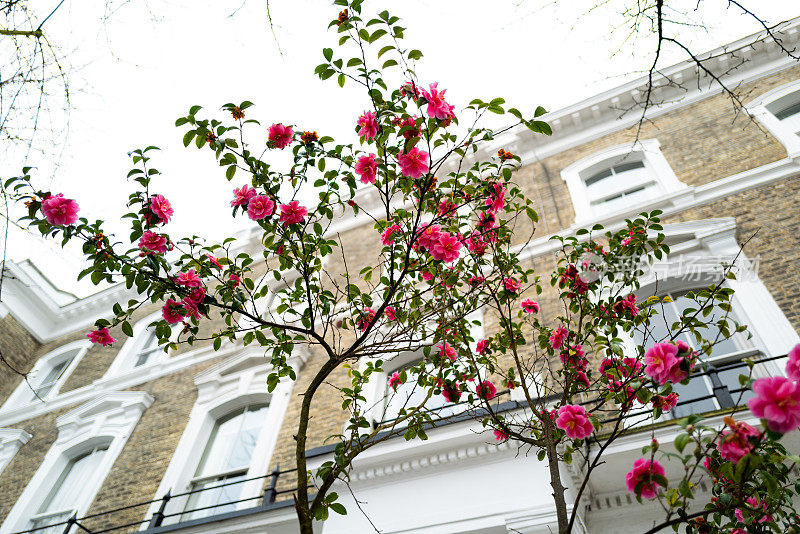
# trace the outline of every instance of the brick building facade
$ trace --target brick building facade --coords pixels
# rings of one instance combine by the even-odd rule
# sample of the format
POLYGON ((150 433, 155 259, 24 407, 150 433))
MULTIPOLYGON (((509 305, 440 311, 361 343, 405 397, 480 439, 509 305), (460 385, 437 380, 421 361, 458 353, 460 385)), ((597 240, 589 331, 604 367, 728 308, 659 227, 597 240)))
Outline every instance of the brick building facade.
MULTIPOLYGON (((85 329, 130 294, 121 286, 79 300, 54 288, 32 265, 8 263, 0 307, 0 350, 7 364, 0 374, 0 534, 10 534, 76 516, 92 533, 131 522, 114 533, 145 529, 160 509, 169 516, 153 531, 202 532, 296 532, 289 492, 262 498, 265 488, 291 488, 293 474, 282 474, 271 487, 272 470, 293 465, 293 432, 303 390, 324 357, 305 352, 296 356, 297 383, 283 383, 271 394, 267 394, 265 360, 255 349, 229 344, 215 352, 209 344, 181 348, 170 354, 152 350, 146 326, 159 308, 141 310, 133 338, 111 332, 120 341, 112 347, 92 346, 85 341, 85 329), (232 427, 248 440, 245 465, 210 466, 210 451, 232 427), (228 481, 230 492, 212 490, 214 503, 180 493, 228 481), (58 488, 67 480, 81 488, 64 501, 58 488), (209 507, 204 512, 181 513, 201 503, 209 507), (11 368, 32 375, 27 385, 11 368)), ((646 210, 661 209, 674 256, 664 262, 658 291, 678 294, 714 277, 712 264, 733 259, 742 243, 751 274, 735 282, 734 312, 754 335, 751 341, 738 341, 721 357, 780 356, 800 340, 800 272, 794 267, 800 259, 800 64, 782 55, 764 36, 751 36, 727 47, 749 60, 724 78, 746 96, 747 114, 734 110, 728 97, 687 62, 667 70, 686 90, 666 84, 656 90, 662 105, 652 108, 640 130, 637 112, 620 113, 641 95, 642 79, 547 115, 555 135, 549 138, 512 130, 496 143, 524 158, 516 179, 536 203, 541 218, 534 238, 519 253, 542 273, 553 269, 553 234, 567 235, 598 222, 609 228, 620 228, 625 218, 646 210), (688 280, 681 259, 695 258, 697 281, 688 280)), ((360 514, 351 499, 348 517, 334 517, 319 530, 326 533, 372 531, 366 516, 384 532, 545 533, 555 520, 548 490, 534 480, 545 480, 542 464, 493 439, 467 420, 432 431, 428 442, 387 442, 355 462, 351 485, 366 514, 360 514), (501 490, 477 497, 486 479, 505 481, 501 490)), ((630 532, 652 520, 653 507, 637 505, 624 490, 620 476, 643 443, 633 437, 609 456, 609 467, 595 478, 581 514, 583 532, 630 532), (617 523, 621 512, 629 519, 624 526, 617 523)), ((327 436, 340 432, 347 418, 336 390, 347 378, 341 372, 321 388, 314 411, 309 450, 325 446, 327 436)), ((362 264, 375 263, 380 248, 369 218, 349 216, 335 226, 348 257, 362 264)), ((800 22, 781 29, 784 43, 797 44, 800 22)), ((544 310, 556 303, 557 295, 545 294, 538 298, 544 310)), ((665 441, 675 432, 668 424, 658 431, 665 441)), ((370 191, 363 190, 360 204, 370 205, 370 191)), ((242 451, 226 450, 229 463, 242 451)), ((483 329, 497 329, 488 316, 483 329)), ((64 525, 39 532, 64 532, 64 525)), ((645 282, 642 295, 656 287, 645 282)))

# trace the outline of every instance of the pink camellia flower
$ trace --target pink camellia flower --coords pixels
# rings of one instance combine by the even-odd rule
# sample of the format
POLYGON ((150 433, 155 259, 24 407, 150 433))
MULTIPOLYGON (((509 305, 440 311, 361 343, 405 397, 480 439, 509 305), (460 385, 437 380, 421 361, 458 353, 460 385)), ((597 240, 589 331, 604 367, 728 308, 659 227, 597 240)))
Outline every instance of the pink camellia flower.
POLYGON ((183 319, 184 315, 182 312, 183 308, 181 303, 172 299, 168 299, 162 309, 162 317, 170 324, 174 324, 179 322, 183 319))
POLYGON ((467 279, 468 284, 472 285, 470 286, 476 287, 482 284, 485 280, 485 278, 481 276, 471 276, 471 277, 467 279))
POLYGON ((776 432, 787 433, 797 429, 800 425, 800 385, 784 377, 767 377, 756 380, 753 384, 752 389, 756 396, 748 401, 748 407, 755 416, 766 420, 770 429, 776 432))
POLYGON ((731 428, 731 431, 726 431, 722 433, 717 448, 723 458, 735 464, 748 453, 753 450, 754 445, 749 438, 758 438, 761 434, 758 430, 742 422, 729 421, 726 417, 726 421, 731 428))
POLYGON ((381 236, 381 241, 384 246, 392 245, 394 242, 396 233, 400 233, 401 228, 397 223, 393 223, 392 225, 385 229, 381 236))
POLYGON ((672 392, 664 397, 665 396, 656 395, 652 397, 651 401, 654 408, 660 408, 664 412, 671 410, 677 405, 678 396, 676 392, 672 392))
POLYGON ((492 193, 486 200, 486 205, 490 213, 496 213, 503 209, 505 193, 506 193, 505 187, 501 184, 496 182, 492 184, 492 193))
POLYGON ((355 323, 356 327, 363 331, 365 330, 374 319, 377 313, 371 308, 366 308, 356 320, 355 323))
POLYGON ((459 258, 462 245, 461 241, 458 236, 450 234, 446 232, 439 233, 439 238, 430 250, 431 254, 434 259, 448 263, 455 261, 459 258))
POLYGON ((425 281, 429 282, 433 280, 434 276, 431 272, 427 271, 425 271, 422 276, 424 281, 425 281))
POLYGON ((74 200, 64 198, 62 193, 57 195, 48 197, 42 201, 42 211, 47 221, 52 225, 72 225, 77 219, 77 214, 79 210, 79 206, 74 200))
POLYGON ((247 210, 248 215, 251 220, 261 220, 273 214, 275 210, 275 202, 265 195, 258 195, 250 199, 247 210))
POLYGON ((786 366, 786 374, 792 380, 800 382, 800 344, 798 344, 790 350, 788 354, 788 360, 786 366))
POLYGON ((219 269, 222 269, 222 265, 219 262, 218 258, 210 254, 206 254, 206 256, 210 263, 219 269))
POLYGON ((496 441, 502 443, 509 440, 509 435, 501 430, 494 430, 494 436, 496 441))
POLYGON ((658 343, 646 351, 644 359, 645 365, 645 373, 659 384, 664 385, 669 380, 674 368, 679 365, 680 361, 677 357, 678 351, 678 347, 671 343, 658 343))
POLYGON ((363 183, 372 184, 376 183, 377 169, 378 165, 377 156, 374 154, 368 154, 359 158, 355 166, 355 171, 360 177, 360 181, 363 183))
POLYGON ((535 314, 540 311, 540 307, 538 303, 530 299, 524 299, 521 303, 521 307, 526 313, 535 314))
POLYGON ((574 374, 575 374, 575 383, 582 388, 589 388, 590 384, 589 378, 585 372, 580 370, 576 370, 574 374))
POLYGON ((269 145, 279 149, 283 149, 291 143, 293 139, 293 129, 289 126, 285 126, 279 123, 277 123, 272 125, 269 129, 268 137, 269 145))
POLYGON ((457 354, 455 349, 445 341, 442 345, 438 345, 437 347, 440 348, 440 354, 442 357, 446 357, 454 361, 457 354))
POLYGON ((445 385, 442 389, 442 394, 448 402, 455 403, 460 399, 461 392, 457 384, 455 386, 445 385))
POLYGON ((100 344, 104 346, 109 346, 116 341, 114 338, 112 338, 107 328, 102 328, 89 332, 87 336, 93 344, 100 344))
POLYGON ((476 387, 476 392, 479 398, 487 400, 492 400, 496 395, 496 386, 490 381, 486 380, 479 383, 476 387))
POLYGON ((417 179, 429 171, 429 154, 414 147, 406 153, 400 154, 398 157, 398 161, 400 165, 402 174, 411 178, 417 179))
POLYGON ((151 254, 164 254, 167 250, 167 238, 149 230, 144 232, 142 236, 138 242, 138 246, 141 250, 140 255, 151 254))
POLYGON ((253 198, 257 196, 257 193, 255 189, 245 185, 240 188, 234 188, 234 197, 231 203, 231 207, 242 206, 248 204, 253 198))
POLYGON ((452 199, 446 198, 439 204, 438 211, 439 215, 445 216, 449 216, 454 215, 456 210, 456 206, 452 199))
POLYGON ((150 211, 158 217, 160 223, 164 224, 168 223, 174 212, 168 200, 163 195, 153 195, 150 200, 149 207, 150 211))
POLYGON ((657 483, 653 481, 653 475, 665 476, 665 469, 655 460, 647 460, 641 457, 635 461, 633 469, 626 475, 625 480, 628 491, 636 494, 638 485, 641 492, 641 497, 648 499, 652 499, 656 497, 658 492, 657 487, 657 483))
POLYGON ((396 314, 394 308, 391 306, 386 306, 384 310, 385 315, 389 321, 395 321, 396 319, 396 314))
POLYGON ((735 511, 735 516, 740 523, 748 524, 749 523, 761 523, 773 520, 772 516, 766 513, 768 510, 768 505, 766 501, 760 501, 758 497, 747 497, 746 502, 755 510, 748 510, 754 517, 749 521, 745 520, 742 510, 737 508, 735 511), (762 509, 764 513, 760 514, 759 513, 762 509))
POLYGON ((503 282, 505 290, 510 293, 514 293, 518 292, 521 286, 520 282, 514 278, 505 278, 503 282))
POLYGON ((378 132, 378 123, 376 119, 375 113, 371 111, 367 111, 359 117, 357 123, 359 127, 358 134, 359 136, 368 140, 374 139, 378 132))
POLYGON ((444 99, 444 97, 446 90, 438 91, 438 82, 430 84, 430 89, 429 91, 422 89, 422 95, 428 103, 427 109, 427 113, 429 117, 442 120, 447 119, 451 119, 455 116, 454 111, 454 106, 448 104, 444 99))
POLYGON ((477 354, 481 355, 485 352, 488 347, 489 343, 489 341, 485 339, 477 341, 476 350, 477 354))
POLYGON ((419 247, 430 249, 437 243, 442 232, 439 225, 426 225, 420 229, 417 243, 419 247))
POLYGON ((589 415, 582 406, 576 405, 564 405, 559 408, 558 413, 558 417, 556 420, 556 426, 565 431, 568 438, 575 439, 583 439, 591 435, 594 430, 593 425, 589 419, 589 415))
POLYGON ((486 242, 478 235, 473 235, 466 239, 466 241, 469 251, 478 256, 484 255, 486 250, 487 246, 486 242))
POLYGON ((201 317, 201 313, 198 308, 199 303, 194 300, 190 297, 185 297, 181 302, 182 306, 186 312, 186 317, 190 317, 199 320, 201 317))
POLYGON ((195 303, 198 304, 202 303, 205 299, 206 293, 204 288, 200 287, 196 287, 191 291, 189 296, 185 297, 185 298, 190 300, 195 303))
POLYGON ((568 334, 567 329, 563 326, 561 326, 551 334, 549 341, 551 346, 555 349, 559 349, 563 344, 567 338, 568 334))
POLYGON ((195 287, 199 287, 203 284, 201 280, 196 274, 194 269, 191 269, 187 272, 183 272, 179 273, 175 280, 176 284, 191 288, 195 287))
POLYGON ((401 376, 399 372, 394 372, 388 381, 388 383, 391 388, 396 391, 398 386, 402 384, 401 376))
POLYGON ((298 201, 293 201, 289 203, 281 205, 281 212, 279 220, 286 226, 293 224, 301 223, 307 214, 307 209, 300 205, 298 201))
POLYGON ((236 274, 234 273, 229 275, 229 280, 234 288, 239 286, 240 281, 240 277, 236 274))

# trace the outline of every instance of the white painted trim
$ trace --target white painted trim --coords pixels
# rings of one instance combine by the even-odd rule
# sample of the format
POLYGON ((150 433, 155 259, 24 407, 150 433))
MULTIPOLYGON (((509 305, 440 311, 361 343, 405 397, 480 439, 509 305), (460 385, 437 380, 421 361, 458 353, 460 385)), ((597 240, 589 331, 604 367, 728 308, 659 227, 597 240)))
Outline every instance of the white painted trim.
POLYGON ((80 515, 85 514, 111 468, 142 414, 153 402, 154 398, 144 392, 107 392, 56 419, 58 437, 47 453, 42 463, 9 513, 0 530, 0 534, 6 534, 28 528, 29 519, 47 496, 53 480, 59 475, 73 458, 98 445, 108 443, 108 449, 94 476, 82 490, 74 502, 73 509, 80 515))
POLYGON ((0 413, 15 409, 23 409, 28 408, 32 405, 40 405, 58 396, 60 389, 72 373, 91 346, 91 342, 87 339, 66 344, 46 354, 39 359, 29 373, 31 384, 23 380, 0 408, 0 413), (40 375, 45 375, 56 365, 64 361, 63 355, 77 349, 78 352, 45 397, 41 400, 36 398, 29 402, 22 403, 22 398, 30 395, 32 387, 38 387, 40 375))
MULTIPOLYGON (((733 175, 699 186, 690 186, 678 192, 665 195, 641 206, 587 220, 584 224, 574 224, 563 230, 534 240, 515 251, 522 258, 534 258, 556 251, 560 246, 558 242, 551 239, 553 235, 572 236, 581 228, 601 224, 608 230, 615 231, 625 226, 625 219, 634 217, 643 212, 658 209, 662 211, 662 219, 689 209, 723 199, 731 195, 800 175, 800 163, 788 158, 768 164, 733 175)), ((578 239, 586 239, 585 235, 578 239)))
POLYGON ((800 163, 800 137, 774 115, 775 109, 769 109, 778 101, 794 94, 800 94, 800 80, 795 80, 772 90, 762 95, 746 106, 751 114, 757 118, 769 131, 775 137, 783 144, 787 151, 788 157, 800 163))
MULTIPOLYGON (((104 378, 108 377, 110 378, 126 370, 134 370, 133 361, 140 351, 145 340, 145 331, 150 323, 162 318, 161 312, 156 312, 135 323, 133 327, 133 336, 128 338, 121 347, 105 374, 104 378)), ((145 364, 135 368, 140 371, 149 366, 155 365, 167 359, 168 355, 162 349, 155 351, 145 364)))
POLYGON ((181 354, 141 369, 134 368, 115 376, 102 378, 88 385, 59 395, 45 402, 39 402, 21 407, 0 409, 0 427, 13 425, 53 411, 75 405, 89 400, 104 392, 127 389, 179 371, 214 358, 227 356, 241 349, 241 346, 234 345, 226 341, 222 345, 220 350, 215 352, 211 345, 203 348, 181 354))
MULTIPOLYGON (((272 370, 261 351, 246 350, 237 356, 220 363, 197 375, 195 380, 198 390, 198 396, 185 429, 153 499, 159 499, 168 491, 174 494, 188 491, 198 463, 217 419, 250 404, 261 403, 269 405, 266 418, 256 444, 247 477, 259 477, 268 474, 269 465, 288 404, 293 382, 289 380, 282 380, 271 394, 267 389, 267 376, 272 370)), ((258 496, 261 492, 264 480, 259 479, 244 484, 241 498, 258 496)), ((170 500, 166 513, 175 513, 183 510, 187 501, 185 497, 170 500)), ((158 509, 159 502, 154 502, 147 511, 148 518, 158 509)), ((255 500, 238 504, 240 509, 253 507, 255 500)), ((298 358, 292 363, 296 367, 301 364, 302 360, 298 358)))
POLYGON ((136 295, 135 289, 128 290, 123 284, 116 285, 84 298, 60 306, 52 296, 54 289, 49 289, 14 262, 6 261, 4 266, 8 272, 3 282, 3 301, 8 312, 33 335, 39 342, 44 343, 91 326, 98 318, 111 316, 112 305, 116 302, 124 301, 136 295))
POLYGON ((660 150, 660 142, 656 139, 640 140, 636 144, 628 143, 608 148, 583 158, 567 167, 561 171, 562 178, 566 183, 571 195, 576 216, 575 224, 583 224, 596 216, 591 205, 591 200, 588 196, 585 180, 595 173, 625 161, 641 161, 654 179, 662 192, 666 195, 685 189, 687 184, 680 182, 660 150))
POLYGON ((0 475, 4 469, 22 446, 29 441, 32 436, 24 430, 18 429, 0 429, 0 475))

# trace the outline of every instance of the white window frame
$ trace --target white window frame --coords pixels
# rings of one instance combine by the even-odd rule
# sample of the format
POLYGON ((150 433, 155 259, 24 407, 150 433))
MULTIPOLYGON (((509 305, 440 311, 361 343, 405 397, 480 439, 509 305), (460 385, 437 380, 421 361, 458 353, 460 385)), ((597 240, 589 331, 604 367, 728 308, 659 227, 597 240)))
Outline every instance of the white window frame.
MULTIPOLYGON (((613 212, 603 213, 592 207, 585 180, 610 167, 628 162, 641 161, 649 172, 660 190, 659 196, 667 195, 687 188, 686 184, 680 182, 660 150, 660 142, 656 139, 647 139, 634 144, 628 143, 612 147, 584 158, 572 164, 561 171, 562 178, 566 183, 572 199, 575 213, 575 224, 580 225, 597 218, 607 218, 618 212, 630 211, 631 205, 613 212)), ((652 198, 644 202, 643 205, 653 202, 652 198)))
MULTIPOLYGON (((160 499, 169 491, 174 494, 190 491, 198 464, 217 420, 238 409, 252 404, 265 404, 269 406, 264 424, 253 452, 247 478, 266 476, 287 407, 293 384, 291 380, 282 380, 271 394, 267 389, 267 378, 272 368, 266 364, 263 350, 247 349, 238 355, 208 369, 195 378, 198 396, 182 436, 153 499, 160 499)), ((264 479, 256 479, 245 483, 242 488, 240 499, 261 495, 264 479)), ((171 498, 166 508, 166 514, 180 513, 184 511, 189 497, 171 498)), ((257 506, 258 499, 236 504, 237 510, 257 506)), ((154 502, 149 509, 146 517, 151 517, 159 508, 159 502, 154 502)), ((173 524, 180 521, 181 515, 166 518, 164 524, 173 524)), ((298 367, 303 361, 304 354, 299 354, 292 365, 298 367)))
POLYGON ((48 401, 58 396, 61 388, 77 366, 82 358, 91 346, 91 342, 87 339, 66 344, 46 354, 39 359, 29 373, 29 381, 23 380, 3 405, 0 411, 4 411, 44 401, 48 401), (46 376, 55 366, 64 361, 68 352, 78 351, 45 396, 40 399, 34 397, 28 400, 32 393, 31 387, 38 388, 37 379, 41 376, 46 376))
POLYGON ((22 446, 29 441, 32 436, 27 432, 21 429, 0 429, 0 475, 22 446))
MULTIPOLYGON (((736 223, 733 217, 665 225, 664 230, 671 249, 670 256, 656 262, 647 274, 641 278, 641 288, 634 292, 640 305, 651 295, 702 289, 719 282, 722 274, 714 269, 723 262, 732 263, 738 254, 735 265, 737 278, 726 280, 724 286, 734 289, 731 306, 740 323, 748 325, 752 337, 749 341, 751 347, 738 352, 707 358, 709 362, 727 362, 761 353, 766 358, 783 356, 795 345, 800 342, 800 338, 763 283, 757 276, 754 265, 740 249, 736 237, 736 223), (692 277, 688 282, 685 278, 687 266, 692 266, 692 277), (691 261, 692 257, 708 258, 709 261, 691 261)), ((754 376, 775 376, 784 374, 783 360, 776 360, 754 368, 754 376)), ((626 354, 634 356, 636 352, 633 337, 625 332, 619 332, 626 354)), ((660 314, 652 320, 661 320, 660 314)))
MULTIPOLYGON (((372 375, 369 382, 365 388, 365 397, 367 401, 364 405, 367 409, 366 417, 373 423, 379 423, 383 420, 387 401, 388 381, 392 373, 399 368, 423 357, 422 348, 418 350, 400 350, 396 353, 383 355, 379 358, 369 358, 373 362, 378 359, 383 360, 383 372, 377 372, 372 375)), ((481 320, 480 327, 470 323, 471 337, 477 341, 483 338, 484 334, 483 321, 483 309, 478 309, 467 315, 467 321, 481 320)), ((366 359, 362 359, 359 367, 362 372, 366 367, 366 359)), ((480 374, 485 378, 484 372, 480 374)), ((431 350, 436 350, 434 345, 431 350)))
POLYGON ((800 136, 794 132, 781 120, 773 114, 793 101, 800 102, 800 80, 796 80, 772 90, 762 95, 747 106, 748 111, 785 147, 789 158, 796 159, 800 158, 800 136))
MULTIPOLYGON (((135 369, 141 369, 156 365, 170 356, 164 352, 163 347, 152 349, 152 353, 146 362, 139 366, 135 366, 135 362, 139 355, 144 345, 148 340, 148 328, 149 324, 162 318, 161 312, 156 312, 137 322, 133 327, 133 336, 127 339, 117 354, 114 360, 106 372, 104 376, 109 377, 117 375, 135 369)), ((176 325, 170 325, 179 328, 180 324, 176 325)))
POLYGON ((108 445, 107 452, 95 474, 75 501, 72 510, 80 516, 85 515, 110 470, 142 414, 153 402, 153 397, 142 391, 100 393, 94 400, 84 404, 57 418, 58 437, 46 454, 42 463, 14 505, 0 528, 0 534, 6 534, 27 529, 30 521, 49 494, 53 483, 69 464, 72 459, 100 445, 108 445))

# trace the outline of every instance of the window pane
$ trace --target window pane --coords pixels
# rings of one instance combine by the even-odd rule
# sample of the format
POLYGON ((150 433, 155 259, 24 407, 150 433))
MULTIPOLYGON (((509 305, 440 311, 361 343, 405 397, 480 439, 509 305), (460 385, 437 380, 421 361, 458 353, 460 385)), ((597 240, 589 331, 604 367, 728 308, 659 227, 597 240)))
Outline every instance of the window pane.
POLYGON ((237 411, 225 418, 218 420, 210 437, 197 471, 196 476, 206 476, 225 472, 239 467, 248 468, 254 447, 266 416, 267 406, 258 406, 237 411))
MULTIPOLYGON (((419 386, 414 379, 417 375, 412 376, 408 373, 408 381, 398 386, 395 392, 389 385, 387 380, 385 392, 386 392, 387 403, 385 411, 384 420, 387 421, 397 418, 401 409, 409 410, 422 404, 427 394, 427 390, 424 386, 419 386)), ((428 410, 435 410, 444 406, 447 404, 446 399, 441 395, 433 394, 424 405, 428 410)), ((399 372, 419 364, 420 360, 396 368, 388 373, 389 377, 393 372, 399 372)), ((435 368, 434 364, 429 362, 426 366, 426 372, 433 372, 435 368)), ((436 411, 440 416, 445 415, 445 409, 436 411)))
POLYGON ((699 376, 690 380, 688 385, 673 384, 673 389, 678 395, 678 403, 685 403, 678 406, 671 411, 673 417, 678 418, 682 418, 692 414, 698 414, 715 410, 717 406, 713 399, 708 399, 692 402, 686 402, 696 398, 703 397, 712 393, 711 387, 704 376, 699 376))
MULTIPOLYGON (((716 309, 707 317, 700 317, 705 322, 710 322, 708 328, 700 329, 702 336, 706 339, 713 342, 719 335, 719 341, 712 347, 712 356, 717 357, 722 356, 736 352, 744 348, 738 346, 736 340, 736 336, 725 339, 720 335, 720 331, 714 323, 726 315, 722 310, 716 309)), ((675 299, 675 304, 682 314, 685 309, 690 307, 697 310, 700 306, 695 302, 682 296, 675 299)), ((694 337, 687 334, 683 339, 691 345, 697 350, 699 348, 694 337)), ((732 312, 727 315, 729 325, 732 331, 733 324, 729 319, 737 319, 735 314, 732 312)))
POLYGON ((185 513, 180 516, 183 521, 216 515, 232 511, 236 509, 235 501, 240 500, 245 477, 244 473, 230 476, 217 478, 192 484, 192 491, 201 490, 190 495, 185 508, 185 513), (231 484, 220 487, 216 487, 224 484, 231 484))
POLYGON ((59 524, 67 521, 74 511, 69 510, 64 512, 32 520, 31 520, 29 529, 39 528, 42 530, 36 530, 36 534, 62 534, 66 528, 64 524, 59 524), (41 527, 56 525, 49 528, 42 528, 41 527))
POLYGON ((95 473, 106 452, 103 448, 83 455, 71 460, 59 477, 54 486, 39 509, 38 513, 52 512, 71 509, 77 499, 81 491, 84 491, 91 478, 95 473))

